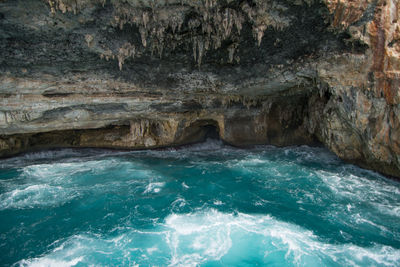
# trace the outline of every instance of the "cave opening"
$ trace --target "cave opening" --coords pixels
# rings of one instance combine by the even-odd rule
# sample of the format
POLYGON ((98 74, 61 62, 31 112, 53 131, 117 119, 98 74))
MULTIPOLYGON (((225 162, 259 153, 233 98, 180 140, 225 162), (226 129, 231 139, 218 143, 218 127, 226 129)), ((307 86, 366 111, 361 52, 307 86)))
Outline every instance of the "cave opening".
POLYGON ((215 125, 207 125, 203 126, 203 131, 205 132, 204 134, 204 138, 205 140, 209 139, 220 140, 219 130, 217 126, 215 125))
POLYGON ((220 140, 220 136, 218 123, 214 120, 198 120, 190 125, 190 127, 193 131, 197 133, 197 140, 194 142, 203 142, 207 140, 207 139, 220 140))
POLYGON ((206 141, 207 139, 220 140, 220 132, 218 123, 214 120, 197 120, 189 125, 189 126, 185 128, 180 138, 179 144, 180 143, 188 144, 193 143, 200 143, 206 141))

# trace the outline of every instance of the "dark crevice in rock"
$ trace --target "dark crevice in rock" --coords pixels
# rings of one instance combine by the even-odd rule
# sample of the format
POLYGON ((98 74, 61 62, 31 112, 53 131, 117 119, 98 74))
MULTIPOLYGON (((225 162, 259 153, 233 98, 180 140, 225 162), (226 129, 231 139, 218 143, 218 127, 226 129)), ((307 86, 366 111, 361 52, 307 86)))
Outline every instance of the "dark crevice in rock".
POLYGON ((214 139, 221 139, 220 132, 218 124, 215 120, 197 120, 188 126, 177 132, 177 142, 187 144, 203 142, 209 138, 214 139))
POLYGON ((219 134, 219 130, 216 125, 207 125, 202 127, 206 128, 205 129, 205 134, 204 138, 205 140, 210 139, 219 140, 220 138, 219 134))

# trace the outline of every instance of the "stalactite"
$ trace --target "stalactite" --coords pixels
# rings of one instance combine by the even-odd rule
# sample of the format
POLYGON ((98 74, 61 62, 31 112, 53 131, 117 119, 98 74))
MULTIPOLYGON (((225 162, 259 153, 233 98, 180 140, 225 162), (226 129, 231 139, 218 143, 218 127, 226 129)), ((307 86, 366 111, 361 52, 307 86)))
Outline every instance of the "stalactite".
POLYGON ((237 50, 238 44, 236 43, 231 44, 228 48, 229 58, 228 62, 231 63, 233 63, 234 55, 236 48, 237 50))
POLYGON ((141 38, 142 45, 145 47, 147 46, 147 32, 145 28, 144 27, 140 27, 139 30, 141 38))
POLYGON ((117 57, 118 61, 119 69, 122 70, 123 65, 126 59, 127 59, 130 57, 134 58, 135 54, 135 46, 130 43, 127 42, 120 48, 119 49, 117 57))
MULTIPOLYGON (((239 43, 238 37, 241 33, 244 22, 248 21, 251 25, 254 37, 258 45, 260 46, 266 30, 270 27, 280 30, 290 25, 290 20, 278 14, 286 8, 268 0, 252 0, 253 4, 249 5, 247 1, 241 4, 239 8, 229 5, 229 0, 227 6, 216 0, 181 1, 179 5, 167 2, 151 1, 140 1, 126 0, 122 1, 112 0, 113 12, 110 25, 123 30, 126 25, 135 25, 139 29, 141 45, 135 47, 136 51, 157 51, 160 58, 165 50, 172 50, 188 41, 192 44, 194 61, 200 66, 207 51, 220 49, 225 41, 239 43)), ((98 4, 104 6, 106 0, 44 0, 48 3, 52 12, 77 12, 87 6, 98 4)), ((239 62, 239 57, 235 55, 237 44, 223 48, 228 50, 228 61, 231 65, 234 61, 239 62)), ((100 57, 108 59, 117 56, 121 69, 125 59, 124 52, 112 53, 112 56, 103 51, 100 57)), ((89 46, 93 45, 93 40, 88 35, 84 38, 89 46)), ((123 46, 121 52, 126 50, 123 46)))
POLYGON ((111 59, 114 59, 115 56, 114 56, 112 51, 109 49, 104 50, 100 55, 100 58, 102 59, 106 59, 104 60, 108 61, 111 59))
POLYGON ((261 44, 262 39, 264 35, 264 31, 265 31, 267 27, 264 25, 261 25, 254 27, 253 30, 254 37, 257 41, 258 46, 262 45, 261 44))
POLYGON ((200 68, 202 61, 202 60, 204 53, 204 41, 202 39, 198 39, 197 43, 198 49, 198 65, 200 68))
POLYGON ((87 45, 89 48, 93 46, 94 37, 92 35, 88 34, 85 35, 85 40, 87 44, 87 45))
POLYGON ((147 29, 147 25, 149 22, 149 16, 148 12, 144 12, 142 16, 142 20, 144 28, 145 29, 147 29))
POLYGON ((192 44, 193 48, 193 57, 196 63, 197 61, 197 38, 195 38, 197 37, 193 38, 192 44))

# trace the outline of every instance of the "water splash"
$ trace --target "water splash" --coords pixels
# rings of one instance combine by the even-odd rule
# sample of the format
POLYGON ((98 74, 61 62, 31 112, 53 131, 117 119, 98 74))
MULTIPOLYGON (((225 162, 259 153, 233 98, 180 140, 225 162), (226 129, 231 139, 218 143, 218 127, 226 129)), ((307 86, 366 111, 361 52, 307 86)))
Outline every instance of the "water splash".
POLYGON ((267 264, 273 262, 281 263, 285 266, 316 266, 327 265, 348 266, 375 265, 394 266, 400 261, 400 251, 387 246, 377 245, 365 248, 350 244, 334 244, 323 242, 313 232, 289 223, 282 222, 270 216, 242 214, 228 214, 211 209, 187 214, 171 214, 166 218, 164 223, 157 225, 152 231, 147 232, 130 229, 123 229, 116 237, 110 237, 95 235, 76 235, 69 238, 44 256, 27 260, 22 260, 18 264, 22 266, 37 266, 52 265, 73 266, 79 263, 85 265, 123 264, 134 265, 146 265, 151 261, 154 265, 187 266, 197 266, 207 262, 219 264, 234 264, 241 265, 246 263, 250 265, 257 263, 267 264), (256 259, 249 261, 250 256, 256 259))

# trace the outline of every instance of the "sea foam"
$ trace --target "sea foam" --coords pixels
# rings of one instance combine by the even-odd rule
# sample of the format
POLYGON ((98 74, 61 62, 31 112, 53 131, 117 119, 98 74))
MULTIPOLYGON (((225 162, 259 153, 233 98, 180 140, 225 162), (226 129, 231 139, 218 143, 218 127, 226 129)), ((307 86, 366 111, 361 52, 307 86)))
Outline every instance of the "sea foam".
POLYGON ((19 157, 20 161, 9 159, 0 162, 0 221, 5 223, 0 224, 0 265, 43 266, 200 266, 397 266, 400 261, 399 249, 400 245, 399 213, 400 185, 377 174, 345 163, 323 148, 298 147, 282 148, 259 146, 252 149, 235 149, 216 140, 205 144, 162 150, 121 152, 86 150, 80 154, 76 151, 42 153, 19 157))
POLYGON ((251 258, 258 258, 257 262, 265 264, 269 262, 282 262, 286 266, 325 266, 329 265, 346 266, 382 265, 387 266, 395 266, 400 260, 400 250, 388 246, 376 245, 365 248, 350 244, 332 244, 319 239, 313 232, 292 224, 280 221, 268 215, 230 214, 211 209, 187 214, 171 214, 152 231, 148 232, 125 228, 117 237, 109 238, 92 234, 73 236, 49 253, 42 257, 23 260, 17 265, 26 266, 73 266, 78 263, 86 265, 99 265, 125 262, 127 265, 146 264, 151 259, 155 265, 186 266, 197 266, 207 262, 217 262, 221 264, 230 264, 251 263, 251 258))

